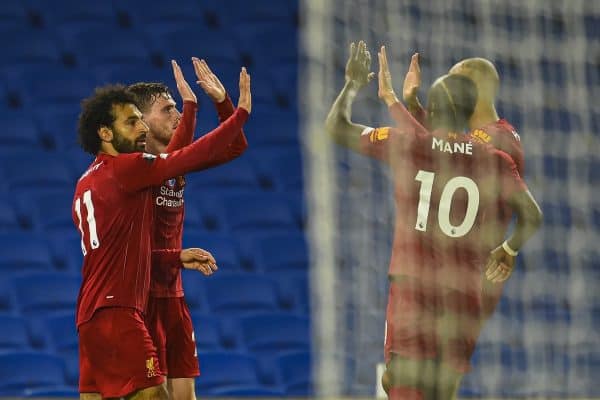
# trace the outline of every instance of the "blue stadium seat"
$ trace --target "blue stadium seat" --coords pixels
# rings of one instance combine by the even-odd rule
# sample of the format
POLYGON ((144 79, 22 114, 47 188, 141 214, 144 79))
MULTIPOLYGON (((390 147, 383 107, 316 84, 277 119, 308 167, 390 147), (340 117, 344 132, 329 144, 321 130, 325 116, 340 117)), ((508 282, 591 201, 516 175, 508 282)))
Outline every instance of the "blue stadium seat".
POLYGON ((0 194, 0 233, 16 231, 27 227, 28 226, 25 221, 21 219, 13 203, 13 201, 6 196, 0 194))
POLYGON ((26 9, 21 1, 15 0, 11 0, 7 1, 0 2, 0 26, 9 26, 12 28, 22 27, 29 23, 26 9))
POLYGON ((50 3, 40 0, 28 0, 28 7, 31 12, 40 16, 44 22, 44 25, 48 27, 56 27, 71 22, 101 23, 113 29, 117 27, 117 21, 116 14, 113 9, 111 2, 100 2, 87 4, 79 2, 75 0, 61 0, 50 3))
POLYGON ((584 25, 586 34, 588 39, 599 41, 600 39, 600 15, 590 13, 583 17, 584 21, 584 25))
POLYGON ((51 311, 65 311, 74 310, 76 305, 81 280, 80 276, 63 273, 31 273, 17 276, 13 278, 14 286, 14 292, 16 296, 18 306, 22 313, 33 314, 39 315, 51 311))
POLYGON ((17 396, 25 394, 25 390, 41 387, 65 384, 65 370, 64 362, 58 356, 35 352, 11 352, 0 354, 0 395, 5 396, 17 396))
POLYGON ((242 157, 229 162, 214 168, 209 169, 196 174, 190 174, 186 179, 188 190, 203 190, 207 189, 223 191, 228 189, 235 190, 247 190, 258 189, 258 179, 254 167, 247 157, 242 157))
POLYGON ((74 172, 77 179, 84 173, 91 164, 94 161, 95 157, 88 153, 84 152, 80 147, 69 149, 64 152, 65 158, 69 163, 73 172, 74 172))
POLYGON ((258 256, 255 260, 262 268, 267 273, 285 270, 289 270, 308 271, 308 250, 305 238, 303 234, 294 232, 267 236, 255 241, 255 250, 258 256), (272 250, 277 249, 277 251, 272 250))
POLYGON ((52 255, 46 239, 44 235, 22 232, 14 232, 0 234, 0 269, 13 272, 24 271, 35 271, 52 270, 52 255))
POLYGON ((308 275, 307 271, 290 270, 286 271, 271 272, 269 276, 276 280, 278 287, 279 296, 281 304, 286 310, 294 310, 305 315, 309 313, 309 296, 308 275))
MULTIPOLYGON (((39 126, 40 132, 45 144, 47 143, 62 152, 72 149, 76 149, 82 152, 77 141, 77 133, 78 117, 80 110, 74 108, 66 109, 50 107, 36 110, 36 120, 39 126)), ((82 95, 87 96, 92 93, 91 91, 85 94, 81 93, 82 95)))
POLYGON ((108 30, 103 27, 94 27, 90 28, 80 27, 70 30, 64 29, 61 33, 66 48, 75 58, 78 65, 85 67, 97 67, 98 65, 133 64, 150 63, 150 51, 146 46, 146 42, 138 35, 129 35, 113 30, 108 30), (110 42, 110 46, 105 45, 110 42))
POLYGON ((255 398, 280 398, 285 395, 284 391, 281 389, 266 388, 261 386, 239 385, 232 386, 228 386, 213 390, 210 391, 211 395, 218 397, 255 398))
POLYGON ((253 6, 250 10, 243 7, 231 7, 226 10, 226 19, 232 23, 238 23, 267 24, 271 23, 292 24, 296 24, 296 19, 298 7, 298 1, 294 0, 279 2, 272 2, 268 0, 253 1, 253 6))
POLYGON ((270 230, 275 231, 292 231, 299 228, 295 220, 290 208, 285 199, 277 197, 267 193, 263 195, 253 194, 228 196, 222 201, 225 209, 225 218, 230 229, 239 232, 259 229, 265 232, 270 230))
POLYGON ((208 278, 197 271, 186 270, 182 270, 182 282, 186 301, 191 311, 196 312, 201 312, 206 310, 207 306, 207 301, 205 285, 208 278))
POLYGON ((148 26, 156 26, 160 24, 170 24, 175 26, 183 23, 196 24, 201 27, 202 25, 202 10, 199 2, 191 0, 177 0, 167 3, 156 2, 149 7, 147 2, 140 0, 134 1, 116 2, 115 6, 118 11, 129 19, 135 25, 140 28, 144 28, 148 26))
POLYGON ((2 313, 0 316, 0 325, 3 329, 0 329, 0 351, 14 350, 26 350, 30 348, 29 337, 26 321, 23 317, 15 315, 2 313))
POLYGON ((206 394, 213 390, 234 385, 247 385, 258 386, 259 384, 256 359, 250 355, 224 352, 199 352, 198 357, 202 374, 202 379, 196 379, 196 389, 199 394, 206 394))
POLYGON ((75 315, 73 311, 54 313, 43 318, 43 322, 50 346, 56 351, 61 353, 71 351, 78 351, 78 336, 75 324, 75 315))
POLYGON ((557 202, 543 201, 540 206, 544 214, 544 224, 550 226, 560 226, 566 228, 570 228, 572 225, 572 212, 571 208, 568 203, 564 202, 557 202))
POLYGON ((57 153, 46 152, 30 150, 26 151, 12 152, 1 157, 0 161, 0 165, 3 169, 10 189, 16 189, 23 192, 43 188, 73 188, 75 182, 74 175, 64 159, 57 153))
POLYGON ((290 64, 297 62, 298 32, 293 23, 282 23, 256 24, 248 23, 238 25, 233 27, 233 31, 238 39, 243 56, 251 60, 251 65, 256 74, 265 73, 272 65, 283 64, 283 63, 290 64), (260 46, 255 45, 260 42, 260 46))
POLYGON ((551 179, 556 179, 565 182, 568 177, 568 168, 569 162, 567 158, 561 157, 557 157, 549 155, 545 155, 543 158, 544 173, 547 177, 551 179))
POLYGON ((83 262, 83 256, 81 246, 81 237, 80 233, 76 231, 74 225, 70 231, 64 231, 60 230, 54 231, 52 236, 49 240, 52 257, 54 264, 58 269, 78 274, 81 273, 83 262))
POLYGON ((548 15, 538 15, 537 20, 540 32, 542 36, 548 39, 555 40, 563 40, 565 37, 565 27, 566 23, 563 17, 560 13, 556 12, 548 15))
POLYGON ((245 344, 252 352, 276 352, 298 350, 308 350, 310 346, 309 338, 310 334, 309 325, 309 321, 307 317, 290 314, 280 313, 272 313, 247 316, 241 319, 241 325, 245 344))
POLYGON ((250 155, 258 170, 262 187, 273 187, 280 191, 301 190, 303 182, 303 171, 301 154, 298 146, 267 147, 253 151, 250 155))
POLYGON ((208 314, 192 313, 191 318, 193 323, 195 340, 197 349, 201 351, 207 351, 218 350, 222 347, 221 342, 221 337, 219 321, 216 317, 208 314))
MULTIPOLYGON (((145 63, 129 63, 126 65, 112 64, 96 66, 92 69, 98 83, 103 84, 119 83, 124 84, 132 84, 138 82, 166 82, 170 83, 173 79, 164 68, 157 68, 152 65, 145 63)), ((174 92, 173 95, 177 102, 180 102, 175 86, 169 84, 174 92)), ((189 82, 193 82, 190 75, 185 77, 189 82)))
POLYGON ((278 308, 278 300, 274 282, 268 278, 259 275, 243 274, 225 274, 221 273, 212 277, 205 282, 206 293, 209 305, 212 312, 228 312, 237 313, 267 311, 276 311, 278 308))
POLYGON ((79 391, 77 386, 52 386, 43 388, 33 389, 26 390, 24 397, 29 398, 79 398, 79 391))
POLYGON ((79 380, 79 356, 78 351, 72 351, 62 352, 61 356, 65 363, 66 369, 66 380, 68 384, 77 387, 79 380))
POLYGON ((286 394, 289 396, 301 397, 306 396, 310 396, 312 393, 312 383, 311 368, 312 370, 311 356, 310 352, 302 351, 298 352, 291 352, 278 356, 278 362, 281 370, 283 381, 286 387, 286 394))
POLYGON ((0 65, 4 66, 9 65, 47 64, 58 63, 61 59, 61 52, 59 49, 58 44, 50 34, 31 29, 18 28, 5 30, 1 31, 0 47, 2 48, 5 55, 0 61, 0 65), (18 42, 13 38, 19 38, 18 42))
POLYGON ((0 123, 3 127, 2 132, 0 132, 0 146, 10 148, 20 149, 38 148, 42 147, 42 141, 37 126, 31 121, 31 113, 15 112, 10 114, 3 114, 0 118, 0 123))
POLYGON ((220 235, 212 233, 208 234, 186 230, 183 236, 183 248, 196 247, 202 248, 210 252, 215 258, 217 262, 217 266, 223 271, 240 270, 242 265, 237 244, 232 238, 226 235, 220 235))
POLYGON ((29 192, 17 197, 21 212, 25 213, 26 210, 33 226, 47 232, 53 231, 70 232, 75 231, 75 227, 72 216, 72 209, 74 189, 72 188, 37 190, 29 192))
POLYGON ((566 67, 563 63, 551 60, 547 58, 542 58, 539 65, 542 78, 543 81, 548 84, 554 84, 560 87, 564 87, 567 77, 566 67))

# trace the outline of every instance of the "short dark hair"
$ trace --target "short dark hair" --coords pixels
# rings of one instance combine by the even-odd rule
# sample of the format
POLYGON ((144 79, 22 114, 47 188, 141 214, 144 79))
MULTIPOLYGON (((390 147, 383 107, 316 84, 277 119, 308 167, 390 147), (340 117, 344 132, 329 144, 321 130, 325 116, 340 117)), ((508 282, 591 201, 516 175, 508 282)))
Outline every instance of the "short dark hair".
POLYGON ((113 112, 113 106, 117 105, 132 104, 137 105, 135 96, 127 90, 126 86, 118 84, 116 85, 108 85, 96 88, 93 95, 85 99, 81 103, 81 112, 79 116, 78 127, 78 141, 83 150, 94 155, 100 151, 101 145, 101 140, 98 134, 98 130, 102 127, 112 127, 116 117, 113 112))
POLYGON ((172 97, 172 95, 169 89, 165 84, 158 82, 139 82, 130 85, 128 89, 135 95, 138 106, 143 113, 147 112, 159 96, 166 94, 172 97))
POLYGON ((468 127, 468 122, 474 111, 478 96, 476 84, 470 79, 464 76, 452 74, 444 76, 434 83, 429 92, 428 97, 428 102, 429 122, 432 129, 444 128, 449 130, 458 132, 463 130, 468 127))

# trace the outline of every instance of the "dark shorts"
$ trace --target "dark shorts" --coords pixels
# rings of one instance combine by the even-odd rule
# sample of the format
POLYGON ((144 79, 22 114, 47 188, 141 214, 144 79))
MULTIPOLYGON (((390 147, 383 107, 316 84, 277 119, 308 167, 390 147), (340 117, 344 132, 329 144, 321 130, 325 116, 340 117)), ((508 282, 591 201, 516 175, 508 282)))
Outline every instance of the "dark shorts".
POLYGON ((470 293, 433 285, 426 286, 418 280, 410 278, 399 278, 391 281, 390 285, 386 321, 385 358, 386 362, 390 361, 392 354, 415 360, 436 359, 458 372, 465 373, 470 370, 470 360, 474 350, 479 331, 481 311, 481 298, 479 289, 470 293))
POLYGON ((150 296, 146 312, 146 325, 157 349, 161 371, 165 372, 168 378, 192 378, 200 375, 193 325, 188 307, 183 297, 165 298, 155 298, 150 296))
POLYGON ((99 393, 104 397, 122 397, 145 388, 161 385, 165 380, 158 363, 157 352, 140 313, 136 309, 128 308, 113 307, 98 309, 90 320, 79 326, 79 360, 80 368, 79 391, 83 393, 99 393))

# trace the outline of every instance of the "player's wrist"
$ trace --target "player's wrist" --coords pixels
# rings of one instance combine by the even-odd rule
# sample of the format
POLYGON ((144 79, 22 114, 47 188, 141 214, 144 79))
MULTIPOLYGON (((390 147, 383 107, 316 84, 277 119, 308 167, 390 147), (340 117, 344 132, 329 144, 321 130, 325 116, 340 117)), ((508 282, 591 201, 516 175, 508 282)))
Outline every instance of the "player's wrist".
POLYGON ((511 256, 514 257, 518 255, 518 250, 514 250, 508 243, 508 241, 505 241, 502 243, 502 247, 505 252, 511 256))

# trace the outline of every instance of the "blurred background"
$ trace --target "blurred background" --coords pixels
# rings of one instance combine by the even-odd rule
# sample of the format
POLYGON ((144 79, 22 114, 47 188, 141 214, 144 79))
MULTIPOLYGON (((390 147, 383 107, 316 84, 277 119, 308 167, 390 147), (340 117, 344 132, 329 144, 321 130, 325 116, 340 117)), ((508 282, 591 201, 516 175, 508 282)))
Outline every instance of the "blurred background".
MULTIPOLYGON (((0 8, 0 198, 0 396, 77 396, 78 366, 74 311, 80 279, 81 249, 70 211, 75 182, 92 160, 75 143, 79 102, 100 84, 164 81, 176 92, 169 61, 176 58, 190 83, 195 81, 190 57, 204 57, 236 101, 238 71, 245 64, 252 76, 253 112, 245 129, 251 147, 233 163, 187 177, 184 246, 203 246, 215 255, 221 270, 210 278, 184 272, 184 287, 194 322, 202 375, 196 382, 197 397, 376 397, 376 366, 382 362, 387 280, 394 208, 388 171, 378 163, 334 146, 324 132, 323 121, 342 84, 349 42, 365 39, 372 53, 385 43, 398 92, 413 52, 420 51, 423 76, 421 99, 432 81, 460 59, 476 56, 492 59, 500 73, 499 113, 517 128, 525 151, 526 181, 545 212, 545 226, 524 248, 495 315, 487 325, 473 358, 474 370, 464 378, 461 398, 568 398, 600 397, 595 378, 600 377, 600 202, 598 198, 600 110, 597 103, 600 85, 600 3, 592 1, 516 0, 254 0, 88 1, 2 0, 0 8)), ((374 127, 391 124, 372 84, 358 98, 352 119, 374 127)), ((199 99, 198 133, 206 133, 217 125, 215 109, 199 87, 194 87, 199 99)))

